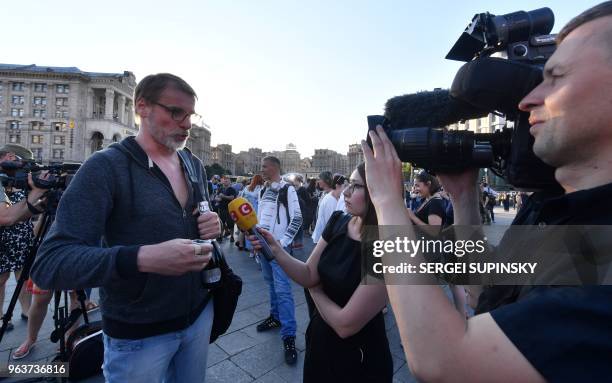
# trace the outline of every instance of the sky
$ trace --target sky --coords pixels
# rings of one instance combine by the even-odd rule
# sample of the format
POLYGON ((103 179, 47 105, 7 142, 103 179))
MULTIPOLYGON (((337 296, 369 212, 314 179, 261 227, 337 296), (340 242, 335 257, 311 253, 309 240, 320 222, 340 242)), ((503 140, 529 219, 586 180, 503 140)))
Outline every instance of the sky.
POLYGON ((382 114, 386 100, 394 96, 440 87, 448 88, 462 63, 443 59, 476 13, 487 12, 499 15, 520 10, 531 10, 547 6, 555 13, 555 32, 576 15, 601 1, 534 0, 530 1, 472 1, 312 0, 160 1, 156 0, 52 1, 16 1, 0 0, 5 36, 0 54, 0 63, 52 66, 75 66, 84 71, 120 73, 126 70, 133 72, 138 80, 151 73, 169 72, 180 76, 192 85, 198 95, 196 110, 211 129, 213 145, 229 143, 235 153, 255 146, 266 151, 283 150, 288 143, 294 143, 303 157, 312 156, 315 148, 327 148, 346 154, 349 144, 360 142, 367 132, 366 115, 382 114))

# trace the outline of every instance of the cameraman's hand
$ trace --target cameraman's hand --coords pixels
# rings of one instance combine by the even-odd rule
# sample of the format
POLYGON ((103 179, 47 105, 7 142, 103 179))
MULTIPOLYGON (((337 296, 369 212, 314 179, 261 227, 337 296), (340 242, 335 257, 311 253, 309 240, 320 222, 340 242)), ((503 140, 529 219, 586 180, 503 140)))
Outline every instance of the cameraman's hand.
MULTIPOLYGON (((31 190, 28 193, 28 201, 34 205, 37 201, 37 200, 41 198, 46 191, 45 189, 39 188, 35 185, 31 172, 28 176, 28 184, 31 190)), ((49 174, 45 171, 40 174, 37 178, 39 179, 46 180, 49 178, 49 174)))
POLYGON ((209 211, 210 212, 203 213, 197 218, 199 235, 201 239, 213 239, 218 238, 221 234, 221 225, 219 217, 216 213, 209 211))
POLYGON ((454 217, 454 225, 459 226, 464 225, 473 226, 481 224, 481 220, 479 208, 480 201, 479 188, 477 184, 478 169, 468 169, 460 173, 450 174, 439 174, 438 177, 445 191, 449 193, 453 205, 454 217))
POLYGON ((212 245, 208 244, 193 244, 191 240, 187 239, 175 239, 153 245, 145 245, 140 248, 137 257, 138 271, 174 276, 181 275, 191 271, 200 271, 207 265, 211 258, 212 245), (196 253, 201 253, 201 255, 196 255, 196 253))
POLYGON ((467 169, 459 173, 447 173, 443 174, 439 173, 438 177, 445 191, 450 194, 451 199, 458 200, 456 201, 463 200, 466 196, 473 197, 477 192, 478 188, 477 181, 479 170, 478 168, 474 168, 470 169, 467 169))
POLYGON ((362 148, 364 153, 366 177, 370 198, 377 209, 390 206, 405 209, 404 202, 402 173, 401 168, 402 166, 395 149, 381 126, 376 126, 376 132, 370 130, 369 134, 373 145, 373 150, 369 147, 365 141, 362 141, 362 148))

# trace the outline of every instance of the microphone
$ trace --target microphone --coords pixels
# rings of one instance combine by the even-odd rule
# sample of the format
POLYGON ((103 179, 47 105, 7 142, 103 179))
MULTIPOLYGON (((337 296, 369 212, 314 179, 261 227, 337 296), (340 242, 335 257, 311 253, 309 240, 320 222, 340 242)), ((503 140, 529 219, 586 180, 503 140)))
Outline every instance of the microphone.
POLYGON ((431 91, 425 91, 394 97, 387 101, 385 107, 385 117, 389 122, 392 130, 415 127, 443 127, 460 121, 487 116, 490 112, 489 110, 481 109, 451 96, 450 91, 446 89, 438 89, 431 91))
POLYGON ((237 197, 228 204, 228 210, 231 217, 240 230, 246 231, 250 234, 256 236, 261 246, 261 251, 266 259, 269 261, 276 259, 271 249, 261 234, 255 229, 258 222, 253 206, 250 204, 248 200, 242 197, 237 197))

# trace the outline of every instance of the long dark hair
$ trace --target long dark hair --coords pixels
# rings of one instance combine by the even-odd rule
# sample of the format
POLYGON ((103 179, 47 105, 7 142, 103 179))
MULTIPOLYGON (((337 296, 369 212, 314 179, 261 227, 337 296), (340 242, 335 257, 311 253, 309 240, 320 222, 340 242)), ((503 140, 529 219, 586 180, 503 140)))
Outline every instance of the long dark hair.
POLYGON ((367 186, 367 182, 365 168, 365 163, 361 162, 356 168, 359 174, 362 179, 365 186, 363 189, 365 198, 365 204, 366 208, 364 216, 362 220, 362 226, 360 230, 360 234, 362 238, 365 236, 366 226, 377 226, 378 224, 376 213, 374 206, 370 197, 369 192, 367 186))
POLYGON ((430 174, 425 171, 421 171, 416 177, 417 180, 427 185, 428 187, 430 196, 432 196, 441 189, 441 185, 436 177, 430 174))
POLYGON ((312 178, 308 180, 308 185, 307 189, 308 193, 313 194, 316 190, 316 179, 312 178))

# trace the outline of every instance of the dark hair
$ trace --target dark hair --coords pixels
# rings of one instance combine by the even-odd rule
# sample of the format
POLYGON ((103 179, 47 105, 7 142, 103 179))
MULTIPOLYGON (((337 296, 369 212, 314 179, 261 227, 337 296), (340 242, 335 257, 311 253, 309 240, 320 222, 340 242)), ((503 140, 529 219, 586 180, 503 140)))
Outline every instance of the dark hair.
POLYGON ((378 223, 375 209, 371 199, 369 193, 367 186, 367 182, 365 168, 365 163, 361 162, 356 168, 359 174, 363 181, 365 187, 363 188, 364 192, 366 210, 362 222, 362 226, 360 230, 360 234, 363 240, 365 234, 366 226, 374 226, 378 225, 378 223))
POLYGON ((272 162, 276 164, 279 168, 280 170, 281 164, 281 163, 279 159, 277 157, 273 156, 267 156, 263 158, 262 161, 272 162))
MULTIPOLYGON (((586 23, 599 18, 608 16, 612 16, 612 1, 606 1, 588 9, 572 19, 564 26, 558 34, 556 38, 558 43, 562 42, 572 31, 586 23)), ((612 43, 608 39, 608 44, 612 43)))
POLYGON ((256 187, 256 186, 261 185, 265 184, 264 183, 263 177, 259 174, 256 174, 251 181, 250 185, 246 188, 251 192, 254 191, 256 187))
POLYGON ((335 187, 337 185, 343 185, 346 179, 343 175, 337 173, 335 174, 334 174, 331 186, 335 187))
POLYGON ((441 187, 439 182, 436 177, 430 174, 425 171, 421 171, 416 177, 417 181, 427 184, 429 183, 428 187, 430 195, 432 195, 440 190, 441 187))
POLYGON ((307 190, 309 193, 313 193, 316 189, 316 179, 312 178, 308 180, 308 185, 307 190))
POLYGON ((320 173, 318 178, 325 182, 328 186, 332 187, 334 186, 332 177, 333 177, 331 172, 329 171, 324 171, 320 173))
POLYGON ((135 90, 134 100, 136 101, 141 98, 149 102, 157 102, 162 92, 168 88, 174 88, 191 96, 197 100, 197 96, 194 90, 188 83, 178 76, 168 73, 159 73, 152 75, 148 75, 139 82, 135 90))

